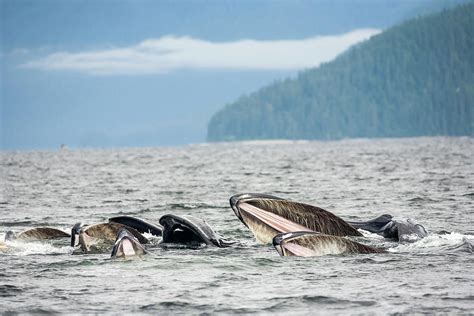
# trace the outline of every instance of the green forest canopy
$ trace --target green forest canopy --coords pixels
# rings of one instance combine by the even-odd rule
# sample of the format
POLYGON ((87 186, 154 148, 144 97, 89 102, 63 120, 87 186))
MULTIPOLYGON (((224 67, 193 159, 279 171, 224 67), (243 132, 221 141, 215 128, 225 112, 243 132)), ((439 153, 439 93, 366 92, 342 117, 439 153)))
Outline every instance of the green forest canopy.
POLYGON ((217 141, 260 139, 334 139, 350 137, 396 137, 430 135, 474 135, 474 2, 435 14, 416 18, 391 28, 352 48, 331 62, 314 69, 301 72, 296 78, 274 83, 248 96, 243 96, 235 102, 227 105, 212 117, 208 126, 208 141, 217 141))

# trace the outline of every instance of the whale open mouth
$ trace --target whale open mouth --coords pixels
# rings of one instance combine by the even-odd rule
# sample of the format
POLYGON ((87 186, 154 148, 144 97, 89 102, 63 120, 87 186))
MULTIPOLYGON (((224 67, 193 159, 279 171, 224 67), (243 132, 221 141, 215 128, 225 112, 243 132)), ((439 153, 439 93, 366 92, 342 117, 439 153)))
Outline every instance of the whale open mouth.
POLYGON ((271 227, 277 231, 281 233, 296 231, 312 231, 305 226, 299 224, 271 212, 262 209, 245 202, 239 204, 239 209, 241 213, 241 216, 247 218, 251 216, 255 219, 271 227))
POLYGON ((147 252, 143 246, 133 234, 129 232, 126 228, 122 228, 119 232, 116 239, 111 255, 111 257, 117 258, 119 257, 123 258, 146 254, 147 252))
POLYGON ((247 193, 243 194, 235 195, 230 198, 230 204, 235 214, 252 232, 260 243, 266 244, 271 243, 274 236, 280 233, 286 233, 298 231, 318 232, 330 235, 341 236, 362 236, 357 230, 342 219, 331 213, 318 207, 286 200, 271 195, 247 193))
POLYGON ((163 231, 162 234, 164 243, 191 244, 196 244, 207 243, 208 237, 204 232, 200 230, 198 226, 191 220, 185 217, 170 214, 160 217, 160 223, 163 227, 163 231))
POLYGON ((291 241, 297 238, 300 234, 295 232, 295 233, 280 234, 276 235, 273 239, 273 244, 278 253, 282 256, 295 256, 308 257, 315 256, 316 252, 309 248, 301 245, 291 241))
POLYGON ((110 218, 109 217, 109 222, 118 223, 132 228, 138 232, 143 234, 144 233, 148 233, 155 236, 162 236, 162 232, 163 228, 159 225, 154 224, 140 218, 126 215, 122 215, 110 218))
POLYGON ((188 215, 181 216, 170 214, 160 217, 160 223, 163 227, 162 236, 163 237, 162 242, 164 243, 187 244, 191 246, 196 246, 202 244, 211 245, 219 247, 227 247, 236 242, 224 239, 217 234, 204 220, 188 215))
POLYGON ((297 256, 306 257, 330 255, 351 254, 360 253, 358 254, 381 253, 385 252, 384 250, 366 245, 361 244, 344 237, 327 235, 315 232, 304 232, 294 232, 276 235, 273 239, 273 244, 280 256, 297 256))
POLYGON ((91 225, 84 225, 81 223, 76 223, 71 230, 71 246, 73 247, 80 246, 80 250, 84 253, 100 253, 107 249, 110 249, 122 229, 126 228, 128 233, 132 235, 141 244, 146 244, 150 241, 134 228, 123 224, 110 221, 107 223, 99 223, 91 225))

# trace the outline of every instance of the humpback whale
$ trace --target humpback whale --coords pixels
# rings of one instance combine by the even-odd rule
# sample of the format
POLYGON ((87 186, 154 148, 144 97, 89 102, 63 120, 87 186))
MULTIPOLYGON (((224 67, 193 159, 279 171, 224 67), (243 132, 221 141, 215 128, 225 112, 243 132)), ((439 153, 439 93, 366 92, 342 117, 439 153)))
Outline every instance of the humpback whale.
POLYGON ((412 242, 427 236, 427 232, 424 227, 409 220, 397 221, 391 215, 385 214, 369 221, 353 222, 346 221, 329 212, 318 207, 291 201, 265 194, 248 193, 235 195, 230 198, 230 204, 235 214, 252 232, 258 241, 265 244, 270 243, 276 234, 300 231, 309 231, 336 236, 363 236, 357 229, 361 229, 403 242, 412 242))
POLYGON ((226 240, 219 236, 204 220, 188 215, 181 216, 170 214, 161 217, 159 221, 163 228, 162 237, 163 235, 162 243, 174 243, 187 244, 193 246, 203 244, 220 247, 227 247, 234 243, 233 241, 226 240))
POLYGON ((148 239, 146 238, 133 228, 119 223, 110 222, 108 223, 101 223, 88 226, 84 225, 81 223, 76 223, 71 230, 71 246, 74 247, 78 244, 82 252, 86 253, 95 252, 102 252, 104 248, 109 248, 114 243, 119 232, 122 228, 126 228, 140 243, 144 244, 148 243, 148 239))
POLYGON ((5 241, 15 240, 28 241, 39 240, 50 239, 63 238, 70 237, 70 234, 66 232, 59 229, 47 227, 38 227, 29 229, 23 231, 17 235, 14 231, 7 231, 5 235, 5 241))
MULTIPOLYGON (((10 230, 6 232, 4 237, 4 241, 10 241, 16 240, 28 242, 30 241, 49 240, 64 238, 69 238, 70 234, 62 230, 54 228, 48 227, 37 227, 35 228, 28 229, 16 234, 14 231, 10 230)), ((0 241, 0 252, 6 252, 9 247, 5 242, 0 241)))
POLYGON ((169 214, 161 217, 159 221, 160 225, 150 223, 142 219, 130 216, 121 216, 110 218, 108 223, 102 223, 89 226, 85 226, 80 223, 75 224, 72 229, 71 238, 71 246, 80 245, 81 251, 85 253, 96 252, 101 252, 106 248, 110 247, 114 241, 117 243, 117 237, 123 229, 127 229, 127 234, 122 233, 124 242, 132 242, 128 235, 133 235, 140 245, 149 243, 148 239, 143 236, 142 233, 150 233, 156 236, 162 236, 161 243, 170 243, 183 244, 194 246, 203 244, 221 247, 227 247, 234 243, 221 237, 203 220, 189 215, 181 216, 169 214))
POLYGON ((109 222, 119 223, 133 228, 139 232, 143 234, 143 233, 147 233, 151 234, 155 236, 162 236, 163 227, 159 225, 152 224, 142 219, 135 217, 124 215, 125 216, 120 216, 109 218, 109 222))
POLYGON ((397 240, 401 242, 412 242, 425 237, 428 235, 427 231, 422 225, 415 223, 410 219, 408 219, 401 221, 393 220, 392 216, 388 214, 384 214, 372 220, 361 222, 347 222, 353 227, 381 235, 383 237, 397 240))
POLYGON ((362 236, 362 234, 355 228, 342 219, 331 213, 318 207, 310 205, 286 200, 269 195, 263 194, 248 193, 235 195, 230 198, 230 204, 235 214, 252 232, 260 243, 264 244, 268 244, 272 243, 273 237, 280 233, 286 233, 298 231, 317 232, 329 235, 338 236, 362 236))
POLYGON ((381 253, 386 252, 381 249, 361 244, 344 237, 328 235, 315 232, 310 232, 304 231, 302 232, 294 232, 278 234, 273 239, 273 245, 277 251, 281 256, 301 256, 305 257, 342 254, 358 253, 362 254, 375 253, 381 253))
POLYGON ((132 256, 141 255, 148 253, 143 246, 133 234, 129 232, 127 228, 121 228, 118 234, 113 247, 111 255, 112 258, 120 258, 118 257, 124 258, 132 256))

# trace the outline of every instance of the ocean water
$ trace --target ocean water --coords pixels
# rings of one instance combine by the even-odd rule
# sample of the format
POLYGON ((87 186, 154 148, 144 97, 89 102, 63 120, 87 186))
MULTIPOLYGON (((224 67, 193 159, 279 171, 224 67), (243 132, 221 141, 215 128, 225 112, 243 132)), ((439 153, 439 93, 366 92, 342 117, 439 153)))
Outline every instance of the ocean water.
POLYGON ((251 313, 307 314, 377 314, 410 313, 474 314, 473 244, 474 240, 474 138, 361 139, 325 142, 287 141, 204 144, 173 148, 108 149, 7 152, 0 152, 0 239, 10 229, 19 231, 40 225, 68 229, 76 222, 97 223, 117 215, 134 215, 156 223, 163 214, 191 214, 204 219, 224 237, 239 240, 238 244, 229 248, 203 248, 197 249, 153 247, 148 255, 133 259, 110 259, 110 253, 73 255, 67 241, 45 242, 10 242, 7 253, 0 253, 0 313, 46 313, 109 314, 136 313, 154 314, 251 313), (400 244, 366 233, 367 242, 376 242, 390 250, 385 254, 324 256, 310 258, 280 257, 272 246, 257 244, 251 233, 234 215, 227 201, 231 195, 244 192, 261 192, 319 206, 347 220, 367 219, 386 213, 402 218, 410 218, 424 225, 430 233, 428 237, 412 244, 400 244))

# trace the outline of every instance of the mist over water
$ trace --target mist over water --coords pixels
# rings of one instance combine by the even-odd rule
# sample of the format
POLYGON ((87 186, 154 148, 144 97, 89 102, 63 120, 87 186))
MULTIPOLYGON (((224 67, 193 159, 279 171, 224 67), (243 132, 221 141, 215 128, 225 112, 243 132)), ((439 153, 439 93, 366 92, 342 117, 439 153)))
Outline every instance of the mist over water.
POLYGON ((107 149, 10 152, 0 152, 0 239, 9 228, 18 231, 40 225, 68 229, 76 222, 96 223, 121 214, 137 216, 156 223, 163 214, 191 214, 204 219, 224 237, 239 240, 238 244, 229 248, 186 249, 179 247, 152 247, 148 255, 130 260, 110 259, 110 254, 73 255, 67 240, 41 243, 12 242, 8 251, 0 256, 0 312, 91 313, 156 313, 255 312, 298 313, 444 313, 469 314, 474 312, 472 247, 474 240, 474 138, 429 138, 386 139, 370 140, 362 139, 327 142, 292 142, 288 141, 203 144, 172 148, 107 149), (388 212, 398 218, 410 218, 423 225, 431 233, 428 237, 412 244, 400 244, 366 233, 363 241, 388 248, 390 252, 383 254, 331 256, 309 258, 279 257, 273 247, 258 245, 249 231, 233 214, 228 202, 229 196, 242 192, 262 192, 319 206, 347 220, 368 219, 388 212))

